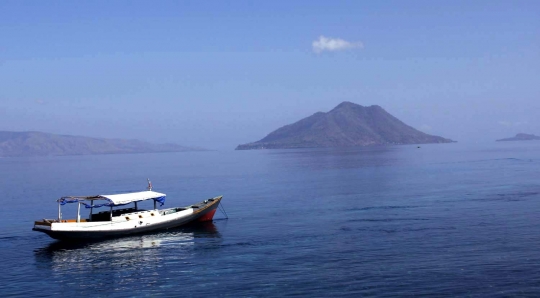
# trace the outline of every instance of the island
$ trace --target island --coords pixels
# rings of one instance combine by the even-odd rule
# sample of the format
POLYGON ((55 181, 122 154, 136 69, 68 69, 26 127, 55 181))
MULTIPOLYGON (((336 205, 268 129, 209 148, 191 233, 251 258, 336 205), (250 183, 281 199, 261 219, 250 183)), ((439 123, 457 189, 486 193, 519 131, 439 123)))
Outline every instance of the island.
POLYGON ((531 134, 519 133, 515 136, 513 137, 496 140, 497 141, 523 141, 536 140, 540 140, 540 136, 538 136, 531 134))
POLYGON ((236 150, 265 149, 316 148, 333 147, 347 147, 381 145, 414 144, 443 143, 450 143, 455 141, 441 137, 430 135, 419 131, 407 125, 387 112, 381 106, 375 105, 366 107, 350 102, 343 102, 328 112, 318 112, 297 122, 280 128, 272 132, 259 141, 236 146, 236 150))
POLYGON ((82 155, 101 154, 147 153, 156 152, 168 152, 199 151, 205 149, 199 148, 182 146, 175 144, 154 144, 138 140, 96 138, 79 136, 63 135, 32 131, 26 132, 0 131, 0 157, 42 156, 82 155))

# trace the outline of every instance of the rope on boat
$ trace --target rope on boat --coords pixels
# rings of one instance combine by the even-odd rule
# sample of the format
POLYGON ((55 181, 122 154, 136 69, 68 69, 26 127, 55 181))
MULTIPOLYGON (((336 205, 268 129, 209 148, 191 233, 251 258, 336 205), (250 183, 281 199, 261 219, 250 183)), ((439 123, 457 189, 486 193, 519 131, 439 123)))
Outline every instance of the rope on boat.
POLYGON ((228 217, 227 213, 226 213, 222 203, 220 201, 220 204, 218 205, 220 209, 220 211, 224 214, 226 219, 228 219, 228 217))

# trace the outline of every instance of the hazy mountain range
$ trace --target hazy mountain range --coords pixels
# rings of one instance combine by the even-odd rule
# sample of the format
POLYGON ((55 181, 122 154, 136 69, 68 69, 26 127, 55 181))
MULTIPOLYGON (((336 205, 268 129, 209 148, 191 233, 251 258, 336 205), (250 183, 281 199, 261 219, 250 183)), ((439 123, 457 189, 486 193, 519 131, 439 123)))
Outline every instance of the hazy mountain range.
POLYGON ((379 106, 375 105, 367 107, 349 102, 343 102, 327 113, 318 112, 297 122, 280 128, 272 132, 262 139, 258 141, 237 146, 236 150, 265 149, 306 148, 329 147, 347 147, 377 145, 412 144, 439 143, 450 143, 452 140, 423 133, 407 125, 387 112, 379 106))
POLYGON ((39 132, 18 132, 0 131, 0 157, 23 156, 42 156, 65 155, 113 154, 136 153, 165 152, 196 151, 204 149, 199 148, 187 147, 174 144, 154 144, 138 140, 117 139, 95 138, 79 136, 62 135, 39 132))
MULTIPOLYGON (((259 149, 303 148, 332 147, 348 147, 377 145, 449 143, 454 141, 442 137, 430 135, 419 131, 407 125, 387 112, 379 106, 375 105, 367 107, 348 102, 343 102, 327 113, 319 112, 292 124, 279 128, 258 141, 237 146, 236 150, 259 149)), ((161 152, 199 151, 204 149, 173 144, 155 144, 138 140, 96 138, 80 136, 61 135, 41 132, 18 132, 0 131, 0 157, 23 156, 43 156, 140 153, 161 152)), ((533 135, 518 134, 519 137, 533 135)))

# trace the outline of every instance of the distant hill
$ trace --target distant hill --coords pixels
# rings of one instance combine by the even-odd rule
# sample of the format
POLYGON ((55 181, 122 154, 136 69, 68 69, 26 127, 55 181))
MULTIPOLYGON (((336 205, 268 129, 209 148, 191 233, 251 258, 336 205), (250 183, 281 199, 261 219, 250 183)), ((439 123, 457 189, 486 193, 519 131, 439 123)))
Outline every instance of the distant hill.
POLYGON ((203 149, 186 147, 175 144, 153 144, 146 142, 137 140, 115 139, 95 138, 79 136, 60 135, 40 132, 18 132, 0 131, 0 157, 27 156, 77 155, 106 154, 140 153, 161 152, 172 152, 202 150, 203 149))
POLYGON ((240 145, 235 150, 302 148, 333 147, 347 147, 377 145, 408 144, 443 143, 449 143, 454 141, 445 138, 429 135, 412 128, 393 116, 377 105, 366 107, 349 102, 343 102, 327 113, 319 112, 292 124, 280 128, 272 132, 264 138, 256 142, 240 145))
POLYGON ((510 138, 500 139, 495 141, 518 141, 535 140, 540 140, 540 136, 538 136, 531 134, 519 133, 515 136, 510 138))

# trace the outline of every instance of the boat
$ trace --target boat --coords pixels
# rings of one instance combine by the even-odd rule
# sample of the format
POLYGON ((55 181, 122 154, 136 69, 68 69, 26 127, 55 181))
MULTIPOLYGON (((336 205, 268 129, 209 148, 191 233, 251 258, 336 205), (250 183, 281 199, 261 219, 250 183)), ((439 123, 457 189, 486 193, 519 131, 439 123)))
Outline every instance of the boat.
POLYGON ((108 195, 82 196, 69 196, 58 198, 58 219, 46 219, 35 221, 33 231, 42 232, 55 239, 62 240, 88 240, 118 237, 129 235, 156 231, 173 228, 193 223, 200 222, 212 221, 215 213, 223 196, 207 199, 195 204, 184 207, 177 207, 162 209, 157 208, 158 202, 162 207, 165 202, 166 194, 153 191, 150 181, 146 191, 108 195), (77 204, 77 216, 73 219, 64 219, 62 213, 62 206, 68 204, 77 204), (138 208, 138 202, 153 200, 153 209, 147 210, 138 208), (81 218, 81 206, 90 210, 88 218, 81 218), (108 210, 97 212, 93 210, 108 206, 108 210))

